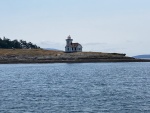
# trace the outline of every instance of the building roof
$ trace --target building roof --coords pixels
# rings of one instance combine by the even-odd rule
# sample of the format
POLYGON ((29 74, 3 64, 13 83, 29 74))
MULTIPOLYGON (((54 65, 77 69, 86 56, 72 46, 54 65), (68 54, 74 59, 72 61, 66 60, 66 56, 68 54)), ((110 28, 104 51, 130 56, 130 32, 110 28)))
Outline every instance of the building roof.
POLYGON ((71 36, 70 35, 66 38, 71 39, 71 36))
POLYGON ((72 43, 71 45, 72 47, 76 47, 81 44, 78 43, 72 43))
POLYGON ((70 43, 72 44, 67 46, 72 47, 77 47, 79 44, 82 48, 81 44, 77 43, 70 43))

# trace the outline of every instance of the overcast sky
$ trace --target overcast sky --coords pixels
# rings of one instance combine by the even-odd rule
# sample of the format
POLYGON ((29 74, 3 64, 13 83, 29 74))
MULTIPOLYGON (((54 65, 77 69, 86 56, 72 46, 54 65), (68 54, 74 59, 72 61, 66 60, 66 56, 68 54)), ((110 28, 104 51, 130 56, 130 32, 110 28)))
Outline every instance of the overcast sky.
POLYGON ((50 48, 54 48, 58 49, 63 50, 66 43, 65 40, 69 34, 72 37, 74 42, 80 42, 83 46, 83 50, 86 51, 112 52, 126 53, 128 56, 132 56, 140 54, 150 54, 150 0, 0 0, 0 37, 6 36, 7 38, 14 39, 21 39, 32 42, 42 47, 50 48))

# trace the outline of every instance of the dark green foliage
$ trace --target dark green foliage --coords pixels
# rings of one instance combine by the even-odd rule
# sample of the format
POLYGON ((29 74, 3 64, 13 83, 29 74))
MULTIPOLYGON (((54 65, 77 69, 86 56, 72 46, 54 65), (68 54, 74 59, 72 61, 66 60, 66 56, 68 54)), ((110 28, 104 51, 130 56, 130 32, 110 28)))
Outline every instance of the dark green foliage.
POLYGON ((11 41, 10 39, 3 37, 3 39, 0 38, 0 48, 7 49, 36 49, 41 48, 36 45, 31 43, 32 42, 27 42, 23 40, 17 41, 19 40, 13 40, 11 41))

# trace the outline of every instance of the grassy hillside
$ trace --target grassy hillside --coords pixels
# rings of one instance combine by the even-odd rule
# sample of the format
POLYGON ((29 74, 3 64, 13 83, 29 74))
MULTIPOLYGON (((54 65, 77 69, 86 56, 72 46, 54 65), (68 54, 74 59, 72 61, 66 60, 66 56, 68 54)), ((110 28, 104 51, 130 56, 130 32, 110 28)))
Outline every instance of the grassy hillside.
POLYGON ((118 57, 125 57, 125 55, 123 54, 113 53, 109 53, 93 52, 79 52, 71 53, 67 53, 60 51, 49 50, 37 49, 0 49, 0 56, 5 57, 15 57, 15 56, 19 57, 23 56, 22 57, 26 56, 27 57, 41 57, 45 58, 43 57, 56 58, 102 58, 111 57, 109 58, 118 57))
POLYGON ((10 55, 14 56, 12 55, 17 56, 25 56, 23 55, 28 56, 38 56, 45 55, 43 56, 48 55, 52 55, 60 53, 62 53, 62 52, 50 50, 35 49, 0 49, 0 56, 12 56, 10 55))

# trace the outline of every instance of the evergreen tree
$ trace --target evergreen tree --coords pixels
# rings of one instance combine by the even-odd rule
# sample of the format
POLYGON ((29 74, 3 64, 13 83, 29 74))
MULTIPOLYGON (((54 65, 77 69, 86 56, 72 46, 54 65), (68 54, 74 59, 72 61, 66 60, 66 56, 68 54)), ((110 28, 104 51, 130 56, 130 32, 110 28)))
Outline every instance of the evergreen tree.
POLYGON ((16 41, 16 39, 12 41, 9 39, 5 37, 2 38, 4 39, 0 38, 0 48, 9 49, 15 48, 16 49, 37 49, 41 47, 38 47, 38 46, 31 43, 32 42, 27 42, 23 40, 18 41, 17 39, 16 41))

